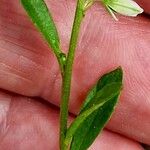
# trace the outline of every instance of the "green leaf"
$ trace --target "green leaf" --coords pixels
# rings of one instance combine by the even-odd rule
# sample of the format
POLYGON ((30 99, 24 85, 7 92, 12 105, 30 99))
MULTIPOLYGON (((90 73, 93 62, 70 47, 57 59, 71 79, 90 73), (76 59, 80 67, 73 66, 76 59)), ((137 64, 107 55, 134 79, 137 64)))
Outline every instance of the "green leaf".
POLYGON ((123 72, 121 67, 118 67, 118 68, 110 72, 105 74, 100 78, 96 84, 91 90, 85 100, 82 107, 81 108, 80 113, 82 112, 86 109, 88 109, 88 105, 94 104, 93 103, 93 99, 94 97, 97 93, 98 92, 105 86, 112 83, 122 83, 123 77, 123 72))
POLYGON ((28 14, 31 18, 33 22, 38 28, 40 30, 47 41, 56 54, 59 54, 60 52, 60 45, 58 33, 55 25, 51 15, 44 1, 42 0, 21 0, 22 4, 27 12, 28 14))
POLYGON ((70 150, 86 150, 93 142, 101 130, 102 130, 112 114, 116 105, 120 92, 122 88, 122 77, 123 73, 121 68, 117 68, 117 69, 101 77, 100 79, 88 95, 81 109, 80 113, 68 129, 66 139, 66 145, 70 145, 71 142, 70 150))

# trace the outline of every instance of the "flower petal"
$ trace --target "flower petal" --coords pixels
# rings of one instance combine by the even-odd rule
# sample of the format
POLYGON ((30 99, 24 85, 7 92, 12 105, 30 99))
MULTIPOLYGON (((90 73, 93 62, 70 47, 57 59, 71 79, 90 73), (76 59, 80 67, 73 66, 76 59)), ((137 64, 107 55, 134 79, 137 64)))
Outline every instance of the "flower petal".
POLYGON ((107 5, 112 9, 118 13, 126 16, 137 16, 137 15, 142 13, 143 11, 143 10, 137 3, 132 0, 111 0, 105 5, 107 5))

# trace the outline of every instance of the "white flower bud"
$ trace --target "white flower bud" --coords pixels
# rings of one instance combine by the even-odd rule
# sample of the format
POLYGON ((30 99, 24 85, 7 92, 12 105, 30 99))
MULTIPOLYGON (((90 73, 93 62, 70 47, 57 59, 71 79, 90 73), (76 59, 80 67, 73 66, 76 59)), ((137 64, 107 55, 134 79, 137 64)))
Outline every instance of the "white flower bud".
POLYGON ((137 3, 132 0, 102 0, 103 3, 114 18, 116 21, 117 19, 114 13, 115 12, 116 12, 123 15, 128 16, 134 16, 132 17, 139 15, 137 14, 141 14, 143 11, 143 10, 137 3))

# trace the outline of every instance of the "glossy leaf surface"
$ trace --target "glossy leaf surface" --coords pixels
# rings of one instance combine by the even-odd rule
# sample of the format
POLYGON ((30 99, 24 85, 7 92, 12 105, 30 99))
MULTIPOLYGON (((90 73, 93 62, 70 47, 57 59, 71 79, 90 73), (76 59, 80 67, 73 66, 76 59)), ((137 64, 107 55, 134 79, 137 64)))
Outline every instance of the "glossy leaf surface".
POLYGON ((77 118, 74 121, 68 130, 66 139, 67 143, 67 144, 71 142, 70 150, 86 150, 93 142, 105 125, 110 118, 113 112, 115 107, 122 88, 122 79, 123 73, 121 68, 117 68, 117 69, 111 72, 106 74, 100 78, 100 79, 88 95, 81 109, 81 111, 77 118))
POLYGON ((58 33, 55 25, 51 15, 44 1, 42 0, 21 0, 22 4, 27 12, 28 14, 31 18, 33 22, 38 28, 42 33, 45 38, 53 50, 53 51, 57 53, 57 54, 60 53, 60 45, 58 33))

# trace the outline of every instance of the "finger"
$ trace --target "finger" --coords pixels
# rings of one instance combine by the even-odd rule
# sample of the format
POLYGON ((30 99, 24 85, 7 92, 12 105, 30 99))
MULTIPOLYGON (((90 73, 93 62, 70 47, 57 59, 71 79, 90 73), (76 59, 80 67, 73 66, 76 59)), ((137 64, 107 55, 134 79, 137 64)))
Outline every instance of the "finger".
MULTIPOLYGON (((0 141, 1 141, 0 145, 1 149, 6 150, 26 150, 30 149, 43 150, 41 149, 50 150, 58 150, 58 135, 59 135, 58 131, 59 113, 56 109, 51 106, 44 105, 40 102, 27 98, 19 96, 9 95, 5 93, 0 92, 0 130, 0 141)), ((113 150, 144 150, 139 144, 121 136, 106 130, 98 138, 95 142, 91 147, 91 150, 97 150, 101 149, 106 150, 112 149, 113 150)))
POLYGON ((146 0, 136 0, 137 3, 141 5, 140 6, 145 10, 145 12, 149 14, 150 12, 150 1, 146 0))
POLYGON ((36 31, 32 26, 32 25, 28 20, 24 14, 21 8, 20 1, 16 0, 8 4, 6 0, 2 0, 0 3, 0 21, 1 19, 0 26, 0 48, 1 52, 0 57, 0 87, 14 92, 19 93, 24 95, 33 96, 39 95, 42 89, 44 89, 46 82, 49 84, 49 82, 52 83, 55 78, 55 75, 58 71, 58 67, 53 55, 50 53, 48 48, 43 40, 44 39, 40 39, 40 35, 38 35, 36 31), (53 77, 49 81, 49 76, 53 77))
MULTIPOLYGON (((120 17, 120 21, 117 23, 113 22, 110 16, 102 9, 97 5, 91 9, 84 20, 84 24, 80 36, 79 45, 77 50, 72 83, 73 83, 70 107, 70 111, 74 113, 78 112, 80 106, 88 91, 103 73, 121 65, 125 72, 125 81, 124 91, 121 98, 120 103, 108 127, 110 129, 145 143, 150 144, 150 111, 148 103, 149 103, 149 90, 150 86, 149 77, 150 69, 149 56, 150 54, 149 49, 150 45, 149 26, 150 23, 148 19, 144 17, 139 17, 136 19, 131 19, 120 17)), ((0 86, 5 89, 30 96, 41 96, 54 104, 59 105, 61 80, 56 61, 43 42, 42 38, 40 36, 33 28, 29 20, 24 16, 24 12, 18 1, 12 1, 8 3, 4 0, 2 0, 0 5, 2 8, 0 9, 3 22, 1 22, 1 53, 0 86), (28 79, 31 83, 28 82, 24 79, 28 79), (6 18, 13 18, 10 20, 6 18), (33 39, 37 39, 34 42, 33 39)), ((66 50, 68 46, 69 35, 73 18, 74 3, 73 1, 69 1, 62 3, 55 3, 52 1, 47 1, 53 13, 61 38, 63 44, 62 47, 66 50), (62 10, 60 15, 60 10, 62 10)))

